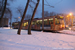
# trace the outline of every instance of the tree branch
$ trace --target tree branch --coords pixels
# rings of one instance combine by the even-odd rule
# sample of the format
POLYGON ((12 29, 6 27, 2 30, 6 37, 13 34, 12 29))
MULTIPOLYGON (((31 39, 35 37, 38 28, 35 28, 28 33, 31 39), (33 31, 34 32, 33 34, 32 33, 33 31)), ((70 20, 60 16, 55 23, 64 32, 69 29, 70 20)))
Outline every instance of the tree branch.
POLYGON ((49 6, 53 8, 55 7, 50 5, 49 4, 47 1, 48 0, 45 0, 47 4, 43 4, 49 6))

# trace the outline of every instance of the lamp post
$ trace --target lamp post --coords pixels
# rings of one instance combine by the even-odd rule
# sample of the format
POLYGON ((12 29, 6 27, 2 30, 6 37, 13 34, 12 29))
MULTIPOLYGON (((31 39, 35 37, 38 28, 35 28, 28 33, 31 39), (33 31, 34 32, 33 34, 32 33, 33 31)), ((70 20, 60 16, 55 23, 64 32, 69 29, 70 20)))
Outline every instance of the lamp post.
POLYGON ((71 13, 70 12, 68 16, 67 14, 68 22, 69 24, 70 22, 72 27, 73 25, 73 14, 71 13))
POLYGON ((71 26, 73 26, 73 14, 72 13, 68 14, 70 15, 71 21, 71 26))
POLYGON ((72 13, 68 14, 71 16, 72 16, 72 13))
POLYGON ((42 31, 44 31, 44 0, 42 0, 42 31))

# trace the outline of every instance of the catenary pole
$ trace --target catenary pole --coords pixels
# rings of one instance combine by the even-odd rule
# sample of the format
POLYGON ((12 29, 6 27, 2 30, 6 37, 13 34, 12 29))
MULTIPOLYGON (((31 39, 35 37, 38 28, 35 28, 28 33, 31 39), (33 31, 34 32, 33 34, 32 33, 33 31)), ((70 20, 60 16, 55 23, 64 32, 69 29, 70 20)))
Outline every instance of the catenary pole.
POLYGON ((42 0, 42 31, 44 31, 44 0, 42 0))

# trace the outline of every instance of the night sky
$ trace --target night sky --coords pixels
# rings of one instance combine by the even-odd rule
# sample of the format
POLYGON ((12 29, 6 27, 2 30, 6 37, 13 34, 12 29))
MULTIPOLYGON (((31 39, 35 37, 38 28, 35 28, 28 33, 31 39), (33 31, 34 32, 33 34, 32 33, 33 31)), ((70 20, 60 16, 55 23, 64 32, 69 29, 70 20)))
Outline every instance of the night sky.
MULTIPOLYGON (((44 5, 44 11, 53 12, 58 13, 62 13, 69 14, 70 12, 74 14, 75 16, 75 0, 44 0, 44 4, 47 4, 48 1, 49 5, 54 6, 54 8, 50 7, 51 6, 44 5), (46 1, 47 1, 47 2, 46 3, 46 1)), ((20 7, 24 10, 24 9, 26 5, 27 0, 15 0, 12 2, 8 2, 10 3, 10 7, 12 11, 13 15, 12 18, 13 16, 13 20, 14 22, 14 17, 19 17, 20 16, 18 12, 17 14, 17 9, 15 8, 20 7)), ((40 0, 40 1, 37 11, 35 15, 35 18, 40 17, 38 18, 42 17, 42 13, 41 15, 42 11, 42 0, 40 0)), ((32 9, 34 8, 31 9, 29 5, 27 12, 27 14, 31 14, 30 15, 32 14, 32 9)), ((35 7, 35 4, 33 3, 29 3, 34 7, 35 7)), ((36 0, 33 1, 36 3, 36 0)))

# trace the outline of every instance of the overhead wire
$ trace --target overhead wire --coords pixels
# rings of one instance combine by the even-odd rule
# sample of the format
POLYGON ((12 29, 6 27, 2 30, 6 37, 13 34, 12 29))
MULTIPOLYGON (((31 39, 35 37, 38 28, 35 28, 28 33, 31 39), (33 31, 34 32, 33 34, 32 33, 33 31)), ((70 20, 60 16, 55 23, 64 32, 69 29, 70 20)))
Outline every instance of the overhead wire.
POLYGON ((49 6, 53 8, 55 7, 53 6, 52 6, 46 1, 48 0, 45 0, 47 4, 43 4, 49 6))

